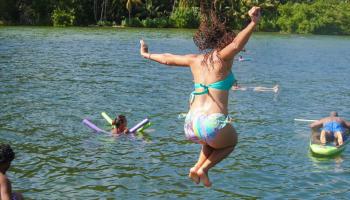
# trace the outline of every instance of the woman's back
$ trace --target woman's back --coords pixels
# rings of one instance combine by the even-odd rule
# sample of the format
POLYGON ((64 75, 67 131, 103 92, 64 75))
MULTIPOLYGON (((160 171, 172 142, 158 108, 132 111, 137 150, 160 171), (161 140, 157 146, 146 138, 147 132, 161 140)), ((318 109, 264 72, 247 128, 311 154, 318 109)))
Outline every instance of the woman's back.
POLYGON ((234 78, 231 71, 232 62, 225 62, 221 60, 218 56, 216 52, 215 52, 207 58, 204 64, 203 62, 205 55, 198 55, 195 60, 191 66, 192 76, 193 74, 194 81, 195 87, 196 85, 195 93, 200 93, 204 91, 206 86, 208 87, 208 92, 200 95, 195 95, 193 102, 191 104, 191 111, 200 110, 208 114, 215 113, 220 113, 227 114, 228 92, 232 85, 234 78), (209 58, 212 56, 212 59, 209 58))

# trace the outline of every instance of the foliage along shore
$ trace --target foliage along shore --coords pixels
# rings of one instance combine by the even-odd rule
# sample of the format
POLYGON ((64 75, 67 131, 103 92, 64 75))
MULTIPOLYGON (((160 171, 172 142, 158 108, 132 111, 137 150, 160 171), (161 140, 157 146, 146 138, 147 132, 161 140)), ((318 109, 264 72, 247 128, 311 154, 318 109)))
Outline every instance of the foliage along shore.
MULTIPOLYGON (((54 1, 50 0, 0 0, 0 25, 42 25, 65 26, 86 26, 90 25, 105 26, 139 27, 154 28, 198 28, 200 18, 199 7, 199 0, 58 0, 54 1)), ((350 35, 350 0, 217 0, 216 9, 221 16, 232 29, 239 30, 243 28, 248 21, 247 12, 252 6, 258 6, 262 7, 263 13, 263 17, 258 27, 258 31, 294 33, 328 34, 343 35, 350 35)))

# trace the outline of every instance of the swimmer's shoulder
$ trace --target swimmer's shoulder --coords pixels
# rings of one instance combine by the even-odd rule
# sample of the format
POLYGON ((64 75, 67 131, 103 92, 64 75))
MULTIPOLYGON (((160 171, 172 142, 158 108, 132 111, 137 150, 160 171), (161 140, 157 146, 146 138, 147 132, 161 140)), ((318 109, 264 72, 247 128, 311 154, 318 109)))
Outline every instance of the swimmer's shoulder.
POLYGON ((7 176, 1 173, 0 174, 0 186, 3 185, 10 185, 10 181, 7 176))

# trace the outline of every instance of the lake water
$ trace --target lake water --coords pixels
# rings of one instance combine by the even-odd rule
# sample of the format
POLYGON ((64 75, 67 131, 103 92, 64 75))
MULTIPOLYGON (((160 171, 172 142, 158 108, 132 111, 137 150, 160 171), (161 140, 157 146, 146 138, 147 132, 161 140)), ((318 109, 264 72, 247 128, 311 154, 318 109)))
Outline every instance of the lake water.
POLYGON ((188 171, 198 157, 200 146, 187 141, 184 136, 183 127, 184 119, 178 116, 187 111, 189 95, 193 88, 192 78, 189 69, 168 67, 141 58, 139 54, 139 39, 146 39, 151 52, 169 52, 179 54, 198 53, 192 41, 193 31, 182 30, 83 28, 0 27, 0 34, 0 141, 10 143, 16 152, 16 157, 8 174, 11 179, 14 190, 21 191, 29 199, 271 199, 346 199, 350 197, 350 147, 338 156, 330 158, 318 158, 311 155, 308 148, 310 133, 307 122, 295 122, 294 118, 316 119, 327 116, 330 111, 335 110, 342 116, 350 120, 350 37, 285 35, 255 33, 246 47, 247 52, 242 55, 252 61, 234 63, 233 70, 241 85, 271 87, 276 84, 281 85, 280 93, 241 91, 231 92, 229 99, 229 110, 234 120, 233 124, 239 133, 239 142, 232 154, 209 172, 213 186, 209 189, 191 182, 187 177, 188 171), (148 116, 154 125, 143 136, 114 138, 108 135, 94 133, 82 124, 83 118, 88 118, 101 128, 110 129, 100 114, 103 110, 111 115, 125 114, 131 126, 148 116))

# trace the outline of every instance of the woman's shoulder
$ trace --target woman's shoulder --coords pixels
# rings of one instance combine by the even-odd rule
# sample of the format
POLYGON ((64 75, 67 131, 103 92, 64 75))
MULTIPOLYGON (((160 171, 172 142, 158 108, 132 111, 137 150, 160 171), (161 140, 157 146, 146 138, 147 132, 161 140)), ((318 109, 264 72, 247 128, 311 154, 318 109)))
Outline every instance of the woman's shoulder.
POLYGON ((0 174, 0 185, 5 184, 9 184, 10 182, 6 175, 5 175, 1 173, 0 174))
POLYGON ((188 57, 186 58, 193 59, 203 59, 204 55, 200 54, 188 54, 184 56, 188 57))
POLYGON ((199 65, 200 65, 200 64, 202 61, 204 57, 202 54, 187 54, 186 56, 188 60, 189 60, 191 64, 190 65, 191 67, 195 67, 199 65))

